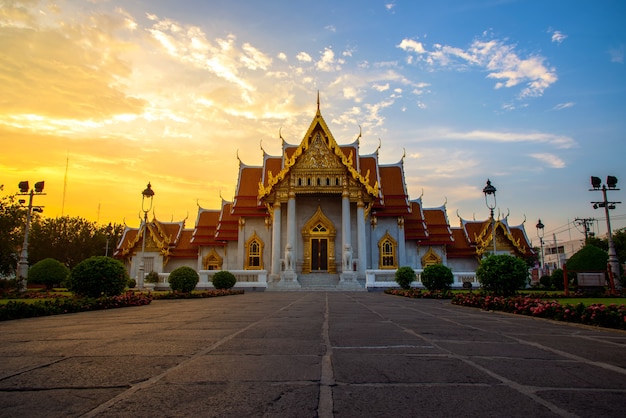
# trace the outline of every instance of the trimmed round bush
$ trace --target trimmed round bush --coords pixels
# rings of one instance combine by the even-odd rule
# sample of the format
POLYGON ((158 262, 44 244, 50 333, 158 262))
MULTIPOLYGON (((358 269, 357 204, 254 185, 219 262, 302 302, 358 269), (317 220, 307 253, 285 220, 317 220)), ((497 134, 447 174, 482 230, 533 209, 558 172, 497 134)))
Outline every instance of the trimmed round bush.
POLYGON ((483 288, 488 291, 500 295, 506 296, 514 294, 517 290, 525 287, 528 283, 529 275, 528 268, 525 261, 519 258, 509 255, 504 254, 502 255, 492 255, 482 259, 476 273, 477 278, 483 288))
POLYGON ((47 290, 52 290, 55 285, 59 285, 66 280, 70 272, 70 270, 62 263, 52 258, 47 258, 38 262, 31 267, 28 273, 28 282, 35 284, 44 284, 47 290))
POLYGON ((397 269, 395 275, 395 280, 402 289, 411 289, 411 283, 416 280, 416 275, 414 270, 409 266, 405 266, 397 269))
POLYGON ((608 256, 607 252, 593 245, 587 245, 581 249, 569 258, 566 264, 568 271, 576 272, 595 271, 601 271, 607 269, 608 256))
POLYGON ((423 284, 428 290, 433 291, 441 290, 446 291, 450 289, 454 280, 454 276, 450 268, 441 264, 426 266, 421 275, 421 280, 423 284))
POLYGON ((109 257, 101 256, 95 256, 84 260, 74 267, 71 271, 67 281, 68 289, 77 295, 90 297, 113 296, 119 295, 124 292, 129 280, 129 277, 124 265, 121 261, 109 257))
POLYGON ((236 278, 231 272, 227 271, 220 271, 215 273, 212 279, 212 285, 217 289, 229 289, 233 287, 236 283, 236 278))
POLYGON ((170 287, 173 291, 185 293, 189 293, 194 290, 196 286, 199 281, 199 276, 197 272, 190 267, 184 266, 174 269, 169 275, 168 280, 170 287))
POLYGON ((564 290, 564 283, 563 270, 559 268, 556 268, 552 273, 550 277, 551 287, 552 287, 557 290, 564 290))
POLYGON ((544 275, 539 278, 539 283, 543 288, 547 289, 551 289, 552 287, 552 277, 549 275, 544 275))

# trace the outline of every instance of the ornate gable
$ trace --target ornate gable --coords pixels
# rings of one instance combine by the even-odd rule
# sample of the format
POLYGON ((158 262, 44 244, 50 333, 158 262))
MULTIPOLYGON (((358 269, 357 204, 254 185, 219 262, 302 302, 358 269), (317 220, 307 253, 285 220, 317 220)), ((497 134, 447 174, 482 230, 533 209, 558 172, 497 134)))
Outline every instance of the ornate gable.
POLYGON ((318 99, 318 107, 316 115, 299 146, 289 153, 284 150, 283 155, 283 168, 275 174, 268 170, 265 181, 259 182, 258 191, 258 200, 268 199, 272 195, 282 201, 286 200, 290 186, 295 187, 297 193, 342 193, 346 180, 352 188, 359 188, 372 199, 378 198, 378 183, 370 186, 369 171, 364 176, 357 171, 355 163, 357 148, 353 147, 347 152, 338 145, 320 113, 318 99))

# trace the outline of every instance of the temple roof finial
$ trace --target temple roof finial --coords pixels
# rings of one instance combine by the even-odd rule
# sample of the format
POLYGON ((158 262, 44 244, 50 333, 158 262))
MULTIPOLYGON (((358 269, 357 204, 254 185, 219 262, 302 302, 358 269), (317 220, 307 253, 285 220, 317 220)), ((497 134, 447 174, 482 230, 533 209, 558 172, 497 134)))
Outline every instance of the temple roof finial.
POLYGON ((320 98, 319 89, 317 92, 317 111, 319 114, 320 110, 320 98))

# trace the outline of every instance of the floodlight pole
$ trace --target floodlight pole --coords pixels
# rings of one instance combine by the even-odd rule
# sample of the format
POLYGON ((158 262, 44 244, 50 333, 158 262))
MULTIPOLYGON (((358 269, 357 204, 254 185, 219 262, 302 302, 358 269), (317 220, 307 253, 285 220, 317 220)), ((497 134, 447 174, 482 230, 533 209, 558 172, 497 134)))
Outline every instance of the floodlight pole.
MULTIPOLYGON (((19 291, 24 293, 27 289, 27 280, 29 268, 28 257, 28 250, 29 232, 33 208, 41 212, 43 207, 39 206, 33 207, 33 198, 35 194, 40 195, 45 195, 42 192, 44 183, 42 182, 37 183, 37 194, 34 189, 28 190, 28 182, 20 182, 20 188, 21 192, 16 195, 29 196, 27 211, 27 215, 25 227, 24 238, 18 264, 18 272, 17 277, 19 285, 19 291)), ((20 201, 21 204, 24 201, 20 201)))
MULTIPOLYGON (((610 269, 609 276, 610 278, 619 277, 620 272, 619 263, 612 235, 609 210, 615 208, 615 205, 622 202, 609 202, 607 196, 607 191, 609 190, 616 191, 621 189, 614 188, 618 180, 614 177, 609 176, 607 179, 607 183, 609 183, 609 188, 603 183, 600 189, 598 182, 598 178, 592 176, 592 184, 593 188, 589 191, 602 191, 603 197, 603 201, 599 202, 592 202, 594 209, 600 207, 604 207, 607 225, 608 245, 608 265, 610 269), (609 179, 613 179, 612 183, 609 179)), ((620 288, 620 284, 619 280, 612 280, 612 284, 618 288, 620 288)))
POLYGON ((541 219, 539 219, 537 225, 536 224, 537 231, 537 235, 540 240, 540 244, 541 258, 540 263, 541 275, 545 274, 544 273, 544 244, 543 240, 544 236, 544 225, 541 221, 541 219))

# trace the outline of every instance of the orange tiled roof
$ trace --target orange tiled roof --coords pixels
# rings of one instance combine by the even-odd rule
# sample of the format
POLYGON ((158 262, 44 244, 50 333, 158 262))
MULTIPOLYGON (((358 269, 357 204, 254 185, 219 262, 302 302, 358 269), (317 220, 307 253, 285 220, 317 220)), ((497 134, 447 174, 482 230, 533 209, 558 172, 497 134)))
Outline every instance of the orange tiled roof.
POLYGON ((424 244, 435 245, 448 244, 452 244, 454 241, 447 217, 445 206, 434 208, 423 209, 424 217, 428 233, 428 237, 424 244))
POLYGON ((217 226, 215 235, 216 239, 223 241, 234 241, 238 240, 238 227, 239 223, 238 218, 232 214, 232 203, 228 202, 224 202, 222 205, 222 208, 217 226))
POLYGON ((404 173, 401 164, 392 165, 379 166, 381 192, 383 197, 383 202, 373 206, 378 209, 377 216, 406 216, 409 212, 409 206, 408 195, 405 187, 404 178, 404 173))
POLYGON ((447 247, 447 258, 460 258, 477 257, 476 248, 471 246, 468 238, 464 229, 460 227, 452 227, 451 229, 454 240, 452 244, 447 247))
POLYGON ((428 234, 427 226, 424 219, 424 216, 421 205, 421 198, 410 202, 411 212, 405 216, 405 221, 404 226, 406 239, 412 240, 423 241, 427 240, 428 234))
POLYGON ((266 207, 260 204, 257 198, 258 194, 258 188, 263 172, 263 167, 253 167, 240 164, 240 170, 236 194, 232 208, 233 215, 240 216, 266 216, 266 207))
POLYGON ((210 210, 199 208, 194 230, 190 242, 192 245, 201 246, 224 246, 225 242, 216 240, 215 235, 221 211, 219 210, 210 210))

